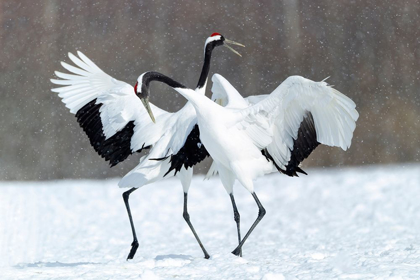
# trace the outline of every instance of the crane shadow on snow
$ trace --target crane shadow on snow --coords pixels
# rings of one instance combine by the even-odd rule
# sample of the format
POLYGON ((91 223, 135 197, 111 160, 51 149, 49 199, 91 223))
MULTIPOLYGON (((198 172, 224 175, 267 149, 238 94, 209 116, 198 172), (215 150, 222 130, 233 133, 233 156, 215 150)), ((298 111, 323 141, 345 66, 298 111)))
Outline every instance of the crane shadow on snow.
POLYGON ((194 259, 193 257, 189 255, 173 254, 170 254, 166 255, 159 255, 155 257, 155 260, 158 261, 172 259, 188 260, 190 261, 194 259))
POLYGON ((88 262, 78 262, 72 263, 52 262, 36 262, 34 263, 20 263, 14 266, 16 268, 21 268, 19 269, 34 267, 74 267, 86 265, 95 265, 100 263, 88 262))
POLYGON ((189 255, 169 254, 167 255, 159 255, 155 257, 156 265, 158 267, 181 267, 190 263, 195 259, 191 256, 189 255))

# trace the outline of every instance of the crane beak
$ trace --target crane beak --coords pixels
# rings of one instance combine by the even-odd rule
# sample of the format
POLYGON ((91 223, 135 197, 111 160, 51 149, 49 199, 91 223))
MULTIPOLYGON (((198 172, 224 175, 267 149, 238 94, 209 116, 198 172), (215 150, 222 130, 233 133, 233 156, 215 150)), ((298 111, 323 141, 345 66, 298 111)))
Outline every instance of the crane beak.
POLYGON ((155 123, 156 123, 153 113, 150 106, 148 98, 141 98, 140 96, 140 99, 142 102, 150 117, 154 124, 155 123))
POLYGON ((223 45, 225 46, 233 52, 238 55, 242 57, 242 55, 238 52, 235 50, 230 46, 227 44, 235 45, 243 47, 245 47, 244 45, 234 41, 230 40, 229 40, 225 38, 225 41, 223 42, 227 43, 223 45))
POLYGON ((217 98, 217 99, 214 100, 215 103, 219 105, 223 106, 223 104, 222 99, 217 98))

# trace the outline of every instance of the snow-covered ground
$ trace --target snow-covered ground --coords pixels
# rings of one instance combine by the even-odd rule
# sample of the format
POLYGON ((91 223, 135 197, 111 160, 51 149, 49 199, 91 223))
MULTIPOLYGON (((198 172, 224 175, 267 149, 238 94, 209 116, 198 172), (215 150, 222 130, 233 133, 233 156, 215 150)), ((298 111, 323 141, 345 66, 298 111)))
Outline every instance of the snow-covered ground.
MULTIPOLYGON (((298 178, 289 178, 277 173, 255 181, 256 192, 268 212, 244 246, 242 259, 229 253, 236 247, 236 231, 230 201, 217 177, 207 182, 201 177, 194 177, 189 199, 189 213, 198 233, 212 257, 206 260, 182 217, 182 189, 178 180, 170 179, 141 189, 131 195, 131 205, 141 245, 133 261, 125 261, 132 239, 129 223, 121 195, 123 190, 116 188, 117 180, 95 181, 83 180, 40 182, 0 182, 0 279, 236 279, 420 279, 420 165, 399 165, 333 169, 307 169, 309 175, 298 178)), ((242 221, 242 231, 246 232, 257 215, 257 208, 251 196, 241 186, 236 185, 235 194, 242 221)))

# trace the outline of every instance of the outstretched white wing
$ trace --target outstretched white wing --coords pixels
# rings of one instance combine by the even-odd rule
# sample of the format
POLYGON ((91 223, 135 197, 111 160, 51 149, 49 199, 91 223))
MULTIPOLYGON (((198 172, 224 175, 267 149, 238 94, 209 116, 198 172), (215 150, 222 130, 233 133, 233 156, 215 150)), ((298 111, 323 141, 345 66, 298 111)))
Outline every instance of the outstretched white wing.
POLYGON ((82 53, 78 52, 79 58, 69 52, 69 57, 77 67, 61 62, 62 66, 72 74, 61 73, 56 70, 55 74, 62 79, 51 79, 51 83, 62 86, 51 90, 57 92, 72 114, 76 114, 77 120, 88 136, 92 145, 98 153, 113 165, 124 160, 129 155, 146 147, 153 145, 161 136, 165 130, 165 126, 171 121, 171 114, 151 104, 153 112, 155 113, 157 124, 153 124, 131 85, 113 78, 104 72, 82 53))
POLYGON ((262 116, 266 118, 272 129, 272 141, 266 148, 270 156, 279 167, 283 169, 292 164, 296 165, 310 154, 319 143, 327 145, 340 147, 344 150, 350 147, 353 134, 359 114, 355 109, 356 105, 351 99, 333 88, 325 82, 315 82, 299 76, 291 76, 281 84, 266 98, 252 106, 240 111, 242 122, 253 123, 262 116))

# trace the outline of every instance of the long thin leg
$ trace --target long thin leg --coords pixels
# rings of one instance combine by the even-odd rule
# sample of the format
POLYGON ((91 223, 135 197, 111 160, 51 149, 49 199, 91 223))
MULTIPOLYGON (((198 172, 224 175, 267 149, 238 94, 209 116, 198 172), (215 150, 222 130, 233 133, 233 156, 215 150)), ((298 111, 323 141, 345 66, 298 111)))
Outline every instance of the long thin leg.
POLYGON ((266 211, 260 202, 254 191, 252 194, 256 202, 259 209, 258 217, 257 218, 245 236, 238 246, 231 252, 235 255, 239 256, 240 253, 243 245, 251 233, 258 224, 262 219, 266 213, 266 211))
POLYGON ((129 202, 129 198, 130 194, 136 190, 137 190, 137 188, 133 188, 123 193, 123 197, 124 201, 127 211, 131 226, 133 237, 133 241, 131 245, 132 246, 129 254, 127 258, 127 260, 129 259, 133 259, 134 256, 137 250, 139 245, 138 242, 134 225, 130 209, 129 202))
POLYGON ((187 203, 188 193, 184 192, 184 205, 183 216, 185 220, 190 228, 196 239, 204 254, 205 259, 209 259, 210 257, 210 256, 207 252, 198 236, 192 224, 191 225, 189 214, 187 208, 187 203))
MULTIPOLYGON (((241 241, 240 224, 240 215, 237 208, 233 194, 233 193, 228 194, 230 195, 231 200, 233 208, 234 215, 234 219, 237 225, 238 243, 239 245, 241 241)), ((243 257, 242 256, 242 251, 240 248, 239 256, 243 257)))

